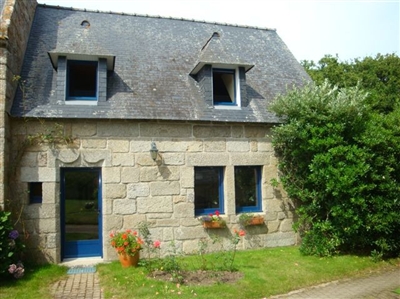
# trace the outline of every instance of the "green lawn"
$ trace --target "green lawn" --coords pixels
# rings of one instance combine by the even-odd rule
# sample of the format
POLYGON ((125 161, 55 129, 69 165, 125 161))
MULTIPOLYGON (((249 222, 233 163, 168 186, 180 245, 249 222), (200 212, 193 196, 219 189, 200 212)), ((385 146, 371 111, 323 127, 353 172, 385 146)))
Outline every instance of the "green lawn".
MULTIPOLYGON (((394 268, 397 261, 390 261, 375 263, 368 257, 362 257, 347 255, 328 258, 320 258, 301 255, 297 247, 286 247, 257 250, 239 251, 235 260, 235 265, 245 276, 233 284, 217 284, 209 286, 192 286, 182 285, 178 288, 176 283, 158 281, 146 276, 147 272, 144 267, 124 269, 116 262, 99 265, 98 270, 101 280, 101 284, 105 292, 106 298, 193 298, 195 293, 198 298, 238 298, 239 293, 241 298, 261 298, 284 293, 297 289, 347 277, 363 275, 372 271, 384 268, 394 268)), ((195 256, 183 258, 182 263, 186 269, 194 268, 200 264, 199 258, 195 256)), ((208 255, 210 262, 219 255, 208 255)))
POLYGON ((32 266, 25 265, 25 274, 21 279, 15 280, 5 280, 0 279, 0 298, 5 299, 13 299, 17 298, 22 299, 51 298, 50 289, 53 283, 66 277, 67 269, 68 268, 56 265, 49 265, 30 267, 32 266))
MULTIPOLYGON (((131 268, 122 268, 118 261, 107 264, 101 264, 97 266, 101 285, 107 298, 121 299, 130 298, 222 298, 254 298, 258 299, 325 282, 353 276, 358 276, 370 273, 372 271, 398 268, 400 259, 385 261, 374 263, 370 257, 361 257, 350 255, 339 256, 331 258, 323 258, 304 256, 300 254, 297 247, 285 247, 257 250, 238 251, 234 264, 245 276, 231 285, 221 283, 208 286, 192 286, 160 281, 147 277, 147 271, 145 267, 131 268)), ((48 265, 34 267, 26 266, 25 275, 22 279, 16 280, 0 281, 0 298, 5 299, 17 298, 24 299, 51 298, 51 287, 57 280, 66 279, 67 268, 55 265, 48 265)), ((194 269, 199 267, 201 263, 199 256, 189 256, 178 260, 184 269, 194 269)), ((214 254, 206 256, 208 263, 214 263, 220 256, 214 254)))

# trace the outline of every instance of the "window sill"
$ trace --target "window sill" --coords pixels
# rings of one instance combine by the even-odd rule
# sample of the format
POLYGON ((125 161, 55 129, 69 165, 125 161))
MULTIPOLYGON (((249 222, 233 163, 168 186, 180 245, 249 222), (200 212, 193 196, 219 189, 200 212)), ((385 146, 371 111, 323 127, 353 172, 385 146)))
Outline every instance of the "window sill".
POLYGON ((98 100, 65 100, 65 104, 68 105, 87 105, 96 106, 98 102, 96 101, 98 100))
POLYGON ((237 106, 229 105, 214 105, 215 110, 216 109, 233 110, 241 110, 241 107, 237 106))

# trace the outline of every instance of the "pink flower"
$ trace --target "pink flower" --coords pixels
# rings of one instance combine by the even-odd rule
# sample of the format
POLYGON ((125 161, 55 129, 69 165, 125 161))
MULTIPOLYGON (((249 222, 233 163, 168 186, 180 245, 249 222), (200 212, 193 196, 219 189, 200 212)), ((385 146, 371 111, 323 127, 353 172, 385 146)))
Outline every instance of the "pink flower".
POLYGON ((156 240, 156 242, 155 240, 153 244, 154 248, 160 248, 161 242, 159 240, 156 240))
POLYGON ((220 212, 217 210, 216 212, 215 210, 215 215, 218 216, 220 216, 220 212))

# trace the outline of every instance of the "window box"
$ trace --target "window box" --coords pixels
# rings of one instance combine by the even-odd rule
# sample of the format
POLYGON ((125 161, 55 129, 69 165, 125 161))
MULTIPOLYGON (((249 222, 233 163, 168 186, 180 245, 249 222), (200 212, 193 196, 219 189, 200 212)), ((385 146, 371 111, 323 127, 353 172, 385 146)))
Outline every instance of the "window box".
POLYGON ((198 220, 202 223, 204 228, 214 229, 215 228, 225 228, 226 226, 226 221, 220 217, 220 215, 218 211, 216 211, 215 214, 211 214, 199 217, 198 220))
POLYGON ((209 229, 215 229, 224 228, 226 227, 226 223, 222 222, 210 221, 207 221, 203 222, 203 227, 209 229))
POLYGON ((260 215, 256 215, 244 213, 239 216, 239 221, 240 225, 244 227, 247 226, 263 225, 264 223, 264 217, 260 215))

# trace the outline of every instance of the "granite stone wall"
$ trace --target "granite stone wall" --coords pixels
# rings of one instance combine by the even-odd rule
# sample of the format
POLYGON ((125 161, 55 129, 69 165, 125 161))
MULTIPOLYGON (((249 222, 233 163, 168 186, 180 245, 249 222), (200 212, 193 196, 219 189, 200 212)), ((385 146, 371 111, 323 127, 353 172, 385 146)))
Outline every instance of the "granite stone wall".
MULTIPOLYGON (((277 163, 269 137, 270 129, 269 125, 229 124, 112 120, 93 121, 85 120, 59 120, 66 134, 74 137, 73 144, 36 144, 24 149, 23 155, 18 164, 16 188, 21 189, 24 204, 23 217, 30 240, 31 253, 35 251, 38 258, 53 262, 61 262, 60 211, 60 167, 102 167, 102 191, 103 253, 105 261, 117 258, 114 250, 109 244, 109 234, 111 230, 130 229, 137 229, 139 222, 146 221, 150 224, 152 237, 162 242, 162 248, 167 249, 169 242, 173 240, 181 252, 192 253, 198 248, 198 241, 212 234, 217 234, 227 241, 235 228, 239 228, 238 217, 235 211, 234 166, 243 165, 253 165, 262 166, 262 211, 265 221, 265 225, 249 228, 244 241, 239 244, 239 249, 292 245, 296 240, 292 227, 293 215, 290 203, 285 196, 283 191, 272 187, 270 181, 277 176, 277 163), (205 230, 197 219, 194 210, 194 166, 224 166, 224 216, 229 227, 219 230, 205 230), (29 204, 26 191, 30 182, 43 182, 43 202, 39 204, 29 204), (159 151, 156 161, 152 160, 149 151, 153 140, 159 151)), ((13 120, 13 152, 18 153, 21 143, 27 136, 43 132, 53 127, 53 122, 47 120, 43 122, 35 120, 23 121, 13 120)))

